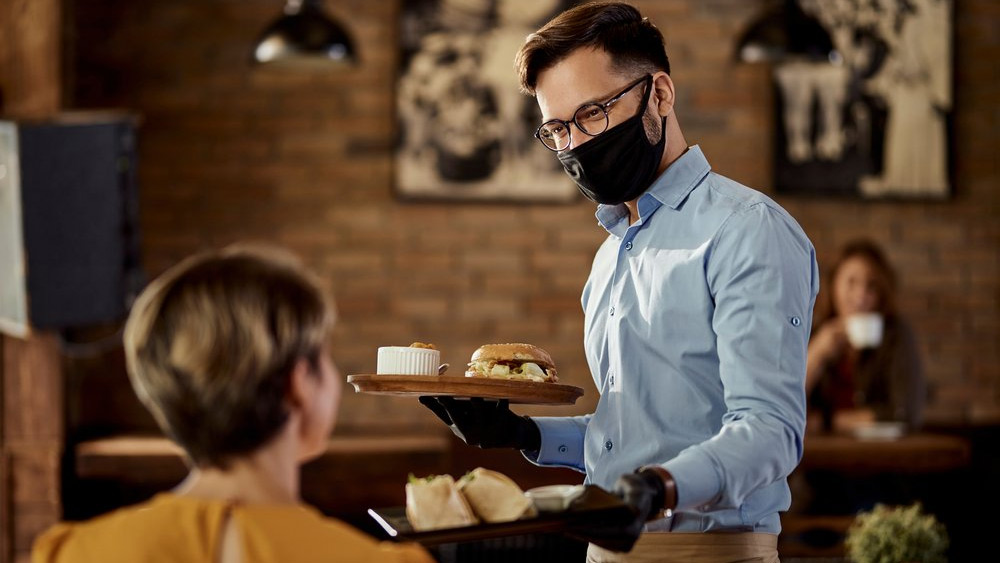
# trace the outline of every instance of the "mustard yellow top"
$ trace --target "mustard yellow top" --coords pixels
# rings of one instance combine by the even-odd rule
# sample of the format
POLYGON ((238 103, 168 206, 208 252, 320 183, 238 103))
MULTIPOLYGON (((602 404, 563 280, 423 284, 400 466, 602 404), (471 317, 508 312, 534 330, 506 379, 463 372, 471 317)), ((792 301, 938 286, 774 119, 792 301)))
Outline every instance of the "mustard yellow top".
POLYGON ((433 558, 418 544, 396 544, 378 541, 340 521, 323 516, 318 510, 304 505, 288 505, 242 504, 218 500, 206 500, 161 493, 145 503, 121 509, 85 522, 57 524, 38 537, 33 547, 32 563, 122 563, 149 562, 217 563, 224 526, 230 516, 239 531, 244 563, 319 562, 374 562, 433 563, 433 558))

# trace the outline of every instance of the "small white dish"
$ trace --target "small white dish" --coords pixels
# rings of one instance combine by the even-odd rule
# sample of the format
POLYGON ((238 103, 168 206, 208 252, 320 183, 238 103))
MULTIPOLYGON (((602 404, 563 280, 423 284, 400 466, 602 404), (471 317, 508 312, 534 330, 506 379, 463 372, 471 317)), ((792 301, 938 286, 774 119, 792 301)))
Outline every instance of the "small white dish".
POLYGON ((540 512, 556 512, 566 510, 572 502, 584 492, 584 485, 550 485, 530 489, 524 493, 533 502, 536 509, 540 512))
POLYGON ((440 352, 436 349, 394 346, 378 347, 377 354, 377 363, 376 374, 413 375, 438 375, 441 364, 440 352))
POLYGON ((875 422, 870 424, 859 426, 853 429, 853 433, 855 437, 861 440, 893 440, 901 438, 904 435, 906 427, 904 422, 875 422))

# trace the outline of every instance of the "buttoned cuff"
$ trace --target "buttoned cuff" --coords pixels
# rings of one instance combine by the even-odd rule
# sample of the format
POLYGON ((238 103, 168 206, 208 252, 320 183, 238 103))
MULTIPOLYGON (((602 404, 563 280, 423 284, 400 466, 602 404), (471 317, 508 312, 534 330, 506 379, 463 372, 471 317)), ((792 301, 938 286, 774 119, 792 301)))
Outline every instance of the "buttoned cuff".
POLYGON ((531 417, 539 429, 541 437, 541 446, 533 460, 530 455, 535 452, 522 452, 529 461, 538 465, 549 466, 560 466, 583 470, 583 438, 578 425, 569 419, 556 417, 531 417))

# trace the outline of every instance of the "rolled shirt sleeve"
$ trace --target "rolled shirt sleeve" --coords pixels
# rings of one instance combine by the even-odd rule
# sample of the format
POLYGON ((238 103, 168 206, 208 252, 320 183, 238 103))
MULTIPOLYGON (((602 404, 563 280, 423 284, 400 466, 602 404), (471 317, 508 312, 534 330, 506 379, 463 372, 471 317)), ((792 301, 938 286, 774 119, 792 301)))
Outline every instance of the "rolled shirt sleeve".
POLYGON ((789 507, 791 497, 786 478, 801 458, 805 415, 805 358, 819 276, 813 246, 793 217, 767 196, 714 173, 698 147, 692 147, 669 167, 637 203, 639 219, 631 224, 623 206, 599 206, 596 217, 610 235, 598 250, 581 298, 584 311, 584 348, 593 381, 600 394, 595 411, 586 417, 537 419, 544 439, 536 463, 579 467, 580 445, 587 482, 611 489, 618 477, 643 465, 660 464, 676 479, 679 505, 671 521, 656 528, 677 531, 751 530, 776 533, 780 530, 779 512, 789 507))
POLYGON ((738 507, 749 494, 787 476, 801 459, 805 416, 804 378, 807 346, 815 296, 818 289, 818 273, 813 247, 800 235, 796 224, 783 210, 759 201, 729 218, 714 239, 707 257, 707 279, 715 304, 712 325, 717 336, 719 371, 726 410, 720 432, 707 441, 687 448, 663 466, 676 478, 680 508, 710 504, 722 507, 738 507))

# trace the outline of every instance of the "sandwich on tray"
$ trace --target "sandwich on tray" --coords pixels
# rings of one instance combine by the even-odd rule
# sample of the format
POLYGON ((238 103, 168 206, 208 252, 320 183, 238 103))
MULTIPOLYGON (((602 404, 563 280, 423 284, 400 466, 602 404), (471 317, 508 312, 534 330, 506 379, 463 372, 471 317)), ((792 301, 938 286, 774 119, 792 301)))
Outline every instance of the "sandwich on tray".
POLYGON ((532 501, 513 480, 500 472, 478 467, 456 481, 449 475, 434 475, 419 479, 411 474, 406 485, 406 516, 415 531, 422 531, 469 526, 481 523, 492 523, 505 522, 537 516, 537 512, 532 501))
POLYGON ((465 373, 466 377, 480 377, 558 383, 557 371, 551 356, 544 350, 531 344, 523 343, 505 343, 503 344, 486 344, 475 350, 465 373))
POLYGON ((506 522, 537 515, 533 502, 511 478, 499 472, 479 467, 467 473, 459 480, 458 487, 478 517, 485 522, 506 522))
POLYGON ((450 475, 434 475, 423 478, 416 478, 411 474, 405 487, 406 503, 405 510, 408 520, 415 531, 422 531, 473 525, 479 522, 467 500, 450 475))

